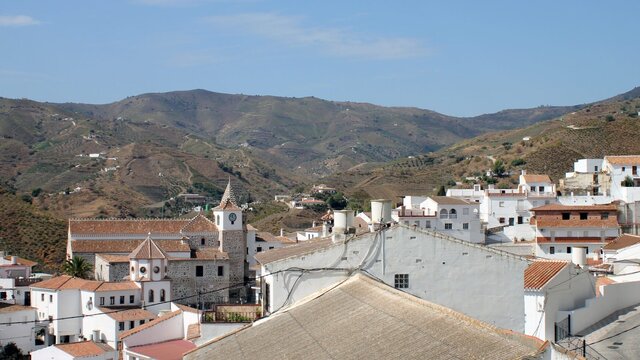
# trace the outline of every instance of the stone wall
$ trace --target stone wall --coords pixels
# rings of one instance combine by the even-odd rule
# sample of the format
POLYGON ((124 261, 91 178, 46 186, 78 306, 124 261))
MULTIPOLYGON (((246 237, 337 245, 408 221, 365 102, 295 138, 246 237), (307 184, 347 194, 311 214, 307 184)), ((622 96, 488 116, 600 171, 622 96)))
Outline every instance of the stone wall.
POLYGON ((200 303, 204 303, 207 309, 214 303, 225 303, 229 301, 229 293, 227 288, 230 284, 229 279, 229 260, 206 260, 186 259, 184 260, 173 260, 169 262, 168 271, 168 275, 172 282, 172 298, 175 302, 183 304, 193 305, 197 304, 198 300, 197 293, 201 292, 200 299, 200 303), (196 277, 196 266, 203 266, 203 277, 196 277), (223 276, 218 276, 218 266, 224 266, 223 276))
POLYGON ((185 233, 183 234, 189 238, 189 247, 192 249, 197 249, 209 247, 219 247, 219 233, 185 233), (205 245, 202 244, 202 239, 206 240, 205 241, 205 245))
MULTIPOLYGON (((220 237, 222 251, 226 252, 229 256, 229 280, 230 284, 242 284, 248 275, 248 265, 246 261, 247 242, 246 239, 246 231, 241 230, 235 231, 228 231, 221 232, 220 237)), ((235 302, 245 295, 245 291, 243 287, 242 289, 230 289, 229 293, 230 301, 235 302)))

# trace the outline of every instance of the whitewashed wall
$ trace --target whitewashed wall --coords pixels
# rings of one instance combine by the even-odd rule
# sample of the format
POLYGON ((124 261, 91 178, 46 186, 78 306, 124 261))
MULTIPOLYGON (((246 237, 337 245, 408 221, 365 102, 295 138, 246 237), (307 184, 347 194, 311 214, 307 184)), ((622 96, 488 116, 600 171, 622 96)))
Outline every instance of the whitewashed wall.
MULTIPOLYGON (((309 269, 326 267, 354 269, 361 264, 363 269, 394 287, 394 274, 409 274, 410 287, 404 290, 423 299, 437 303, 494 325, 520 332, 524 332, 524 271, 528 264, 527 259, 497 251, 423 230, 397 225, 384 232, 384 241, 382 235, 370 234, 363 235, 346 243, 303 256, 274 262, 263 267, 263 273, 274 273, 279 270, 297 267, 309 269)), ((288 305, 346 278, 348 271, 327 270, 306 273, 298 280, 300 273, 292 271, 266 277, 264 281, 270 284, 270 312, 279 309, 289 297, 288 305)))

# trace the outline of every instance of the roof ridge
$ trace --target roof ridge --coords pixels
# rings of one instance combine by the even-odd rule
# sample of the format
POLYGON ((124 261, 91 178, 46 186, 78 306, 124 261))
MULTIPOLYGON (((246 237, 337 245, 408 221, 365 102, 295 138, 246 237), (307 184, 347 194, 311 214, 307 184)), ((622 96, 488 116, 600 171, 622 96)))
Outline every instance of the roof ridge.
POLYGON ((160 316, 154 319, 149 322, 129 330, 122 332, 119 337, 121 341, 124 338, 139 332, 146 329, 154 326, 159 323, 174 317, 183 312, 182 308, 177 310, 166 315, 160 316))

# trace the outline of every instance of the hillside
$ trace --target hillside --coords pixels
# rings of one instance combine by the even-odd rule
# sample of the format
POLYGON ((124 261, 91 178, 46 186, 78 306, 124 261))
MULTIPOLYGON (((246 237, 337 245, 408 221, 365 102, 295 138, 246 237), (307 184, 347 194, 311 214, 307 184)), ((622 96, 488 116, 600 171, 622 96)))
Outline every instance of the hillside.
POLYGON ((572 111, 578 107, 542 107, 534 109, 512 110, 471 118, 457 118, 415 108, 387 108, 369 104, 327 101, 315 98, 287 98, 220 94, 201 90, 139 95, 106 105, 40 103, 28 100, 0 99, 0 181, 20 194, 42 188, 43 194, 38 204, 53 211, 62 218, 73 216, 159 216, 165 209, 158 209, 170 198, 185 191, 195 191, 217 197, 229 177, 233 177, 244 199, 269 199, 274 193, 287 192, 297 184, 314 183, 326 175, 339 174, 349 169, 436 150, 491 130, 516 128, 572 111))
POLYGON ((640 109, 640 94, 637 88, 627 93, 586 106, 582 109, 564 115, 552 120, 542 122, 520 129, 485 134, 437 151, 410 158, 399 159, 386 164, 354 168, 340 176, 341 183, 347 188, 365 191, 374 197, 396 198, 401 195, 434 193, 440 185, 469 187, 474 180, 465 179, 480 178, 493 167, 493 160, 502 160, 511 176, 499 179, 499 186, 512 186, 517 183, 517 176, 524 168, 530 173, 547 173, 555 182, 573 169, 573 163, 579 158, 601 158, 606 155, 640 154, 640 127, 638 113, 640 109))
POLYGON ((9 254, 16 255, 38 262, 40 266, 35 269, 56 272, 65 257, 65 247, 67 235, 67 225, 65 221, 56 218, 16 196, 6 192, 0 188, 0 226, 0 248, 9 254))

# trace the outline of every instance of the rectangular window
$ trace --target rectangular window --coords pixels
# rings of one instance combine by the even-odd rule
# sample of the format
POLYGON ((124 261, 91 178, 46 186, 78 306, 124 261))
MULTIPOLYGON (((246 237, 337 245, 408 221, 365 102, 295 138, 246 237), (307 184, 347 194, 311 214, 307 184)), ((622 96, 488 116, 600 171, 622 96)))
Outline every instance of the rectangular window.
POLYGON ((451 230, 452 228, 452 223, 445 223, 445 230, 451 230))
POLYGON ((0 292, 0 299, 5 300, 7 299, 7 293, 3 291, 4 292, 0 292))
POLYGON ((50 303, 54 302, 53 301, 53 295, 50 295, 49 298, 50 303))
POLYGON ((120 302, 118 303, 122 304, 125 304, 125 296, 120 296, 120 302))
POLYGON ((626 167, 623 166, 622 168, 622 172, 625 172, 626 171, 626 167))
POLYGON ((129 325, 129 329, 133 329, 135 326, 135 321, 130 321, 129 325))
POLYGON ((398 289, 402 289, 409 288, 409 274, 395 274, 394 277, 394 287, 398 289))
POLYGON ((504 217, 500 217, 499 219, 499 223, 502 224, 506 223, 505 222, 505 218, 504 217))
POLYGON ((43 294, 45 293, 41 294, 41 301, 43 301, 44 303, 45 298, 45 294, 43 294))
POLYGON ((499 203, 499 207, 504 207, 504 201, 500 201, 499 203))
POLYGON ((204 270, 203 266, 199 265, 197 266, 196 267, 196 272, 195 276, 198 277, 203 277, 203 274, 204 270))
POLYGON ((535 192, 536 187, 534 186, 530 186, 530 188, 531 192, 535 192))
POLYGON ((143 325, 145 322, 145 320, 143 319, 141 320, 140 321, 140 325, 143 325))
POLYGON ((123 322, 119 322, 119 331, 124 331, 125 329, 125 323, 123 322))
POLYGON ((517 224, 523 224, 523 218, 522 216, 518 216, 517 219, 517 224))
POLYGON ((262 252, 262 247, 258 246, 256 249, 256 252, 262 252))
POLYGON ((111 296, 110 299, 110 305, 115 305, 115 296, 111 296))
POLYGON ((637 166, 632 166, 632 175, 637 175, 637 166))
POLYGON ((554 246, 550 246, 549 251, 550 254, 555 254, 555 248, 554 246))
POLYGON ((539 186, 539 192, 544 192, 544 186, 539 186))
POLYGON ((217 271, 218 276, 224 276, 224 266, 218 266, 217 271))
POLYGON ((468 230, 469 228, 469 224, 467 223, 463 223, 463 230, 468 230))
POLYGON ((588 213, 584 212, 581 212, 580 215, 580 220, 587 220, 588 218, 588 213))
POLYGON ((429 228, 427 229, 431 228, 431 224, 430 220, 427 220, 425 224, 425 228, 429 228))
POLYGON ((100 304, 101 306, 105 305, 105 299, 104 297, 100 297, 100 304))
POLYGON ((274 246, 269 246, 270 251, 272 249, 274 249, 274 246))
POLYGON ((572 253, 572 248, 569 246, 567 246, 566 251, 568 253, 572 253))
POLYGON ((469 215, 469 208, 463 208, 463 215, 469 215))
POLYGON ((609 214, 608 212, 605 212, 601 213, 601 219, 603 220, 607 220, 609 218, 609 214))
POLYGON ((562 220, 570 220, 570 213, 566 212, 563 212, 562 215, 562 220))

